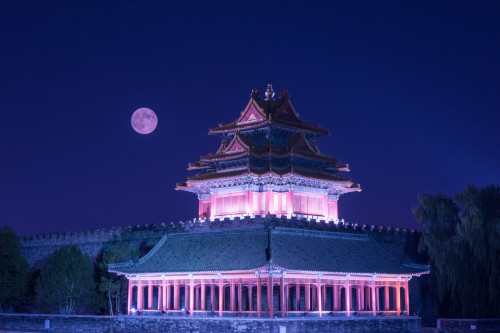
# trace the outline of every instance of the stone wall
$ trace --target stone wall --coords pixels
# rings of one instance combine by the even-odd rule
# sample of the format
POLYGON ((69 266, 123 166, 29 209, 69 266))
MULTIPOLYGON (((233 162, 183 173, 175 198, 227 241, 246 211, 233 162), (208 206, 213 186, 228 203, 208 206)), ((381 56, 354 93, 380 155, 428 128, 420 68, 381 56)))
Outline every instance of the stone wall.
POLYGON ((122 333, 179 332, 214 332, 218 333, 225 332, 255 332, 284 333, 307 332, 311 333, 328 332, 346 333, 351 332, 371 332, 376 333, 380 332, 415 333, 420 332, 420 318, 416 317, 396 318, 391 317, 383 318, 344 318, 340 319, 324 318, 276 319, 226 318, 195 318, 153 317, 122 317, 31 315, 14 315, 0 314, 0 331, 35 332, 85 332, 89 333, 100 332, 114 333, 118 332, 122 333))
POLYGON ((253 218, 247 217, 237 217, 231 220, 227 218, 222 220, 217 219, 213 221, 196 219, 192 221, 186 221, 133 226, 70 232, 41 234, 21 237, 22 253, 30 265, 36 268, 40 268, 45 260, 55 251, 66 245, 76 245, 94 260, 107 243, 122 241, 129 243, 134 248, 146 250, 151 249, 161 238, 165 233, 232 229, 236 229, 269 224, 286 227, 297 228, 303 228, 336 232, 357 232, 362 233, 369 232, 389 252, 394 256, 404 261, 415 261, 416 250, 413 239, 418 238, 418 232, 413 231, 371 226, 343 223, 336 224, 296 217, 290 218, 268 215, 264 217, 258 216, 253 218))
POLYGON ((449 333, 488 332, 500 332, 500 319, 437 319, 437 328, 441 331, 449 333))

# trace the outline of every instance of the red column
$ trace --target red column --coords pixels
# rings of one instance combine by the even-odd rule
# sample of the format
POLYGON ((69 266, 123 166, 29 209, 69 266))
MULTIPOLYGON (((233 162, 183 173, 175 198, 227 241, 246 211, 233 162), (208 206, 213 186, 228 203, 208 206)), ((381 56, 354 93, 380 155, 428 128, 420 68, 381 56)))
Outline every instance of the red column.
POLYGON ((156 287, 158 288, 157 299, 157 310, 161 310, 162 308, 162 297, 161 286, 159 285, 156 287))
POLYGON ((319 277, 317 280, 317 303, 318 313, 319 317, 321 317, 322 311, 322 298, 321 281, 319 277))
POLYGON ((166 289, 166 310, 170 310, 172 308, 171 299, 171 286, 170 282, 167 282, 166 289))
POLYGON ((385 311, 389 311, 390 307, 389 300, 389 284, 390 283, 386 282, 385 289, 385 311))
POLYGON ((268 190, 266 193, 266 208, 267 214, 271 214, 272 208, 272 191, 268 190))
POLYGON ((142 310, 143 308, 143 290, 142 281, 140 280, 138 281, 137 302, 137 310, 142 310))
POLYGON ((223 281, 221 277, 219 277, 219 317, 222 317, 223 305, 223 296, 224 294, 223 281))
POLYGON ((373 279, 371 282, 371 295, 372 309, 372 313, 375 318, 376 314, 377 308, 376 297, 376 293, 377 291, 375 286, 375 282, 373 279))
POLYGON ((210 310, 215 312, 215 285, 213 280, 210 286, 210 310))
POLYGON ((166 310, 167 309, 166 288, 167 287, 166 280, 163 280, 162 283, 162 310, 166 310))
POLYGON ((185 282, 184 284, 185 290, 184 301, 185 299, 184 309, 187 311, 189 311, 189 284, 185 282))
POLYGON ((180 308, 180 286, 178 281, 175 281, 174 284, 174 308, 175 310, 179 310, 180 308))
POLYGON ((201 310, 204 311, 206 310, 206 297, 205 282, 203 279, 201 282, 200 292, 201 296, 201 310))
POLYGON ((350 282, 348 278, 345 283, 346 284, 345 291, 346 308, 347 312, 347 317, 350 317, 351 305, 351 299, 352 295, 351 291, 350 282))
POLYGON ((238 297, 238 311, 241 312, 242 312, 242 285, 240 281, 238 284, 238 289, 237 293, 238 297))
POLYGON ((296 311, 300 311, 300 284, 298 283, 296 283, 296 311))
POLYGON ((327 304, 326 293, 327 286, 326 283, 325 283, 322 288, 321 291, 322 289, 322 311, 325 311, 326 309, 327 304))
POLYGON ((190 316, 193 316, 194 308, 194 281, 191 277, 189 287, 189 306, 190 316))
POLYGON ((131 312, 132 297, 133 291, 133 287, 131 283, 131 280, 128 280, 128 286, 127 303, 127 312, 129 316, 131 312))
POLYGON ((398 277, 396 284, 396 302, 396 306, 397 316, 400 316, 401 307, 400 294, 400 278, 398 277))
POLYGON ((407 281, 406 280, 404 284, 405 292, 405 306, 408 317, 410 315, 409 308, 409 285, 408 287, 409 282, 407 281))
POLYGON ((268 286, 267 290, 268 302, 268 317, 271 318, 273 317, 273 285, 272 276, 269 276, 268 279, 268 286))
POLYGON ((285 286, 284 282, 284 278, 283 273, 282 273, 280 281, 280 301, 281 313, 281 317, 283 318, 285 317, 286 303, 285 286))
POLYGON ((311 311, 310 300, 310 285, 311 284, 308 283, 304 284, 305 290, 305 311, 311 311))
POLYGON ((235 285, 233 280, 231 280, 230 285, 230 311, 235 311, 235 285))
POLYGON ((339 286, 337 285, 333 285, 333 310, 335 311, 339 310, 339 286))
POLYGON ((152 309, 153 296, 153 292, 152 281, 149 281, 148 284, 148 309, 152 309))
POLYGON ((261 314, 261 293, 262 295, 261 288, 261 279, 260 274, 257 279, 257 314, 259 318, 261 314))
POLYGON ((252 311, 252 287, 251 282, 248 287, 248 306, 247 311, 252 311))

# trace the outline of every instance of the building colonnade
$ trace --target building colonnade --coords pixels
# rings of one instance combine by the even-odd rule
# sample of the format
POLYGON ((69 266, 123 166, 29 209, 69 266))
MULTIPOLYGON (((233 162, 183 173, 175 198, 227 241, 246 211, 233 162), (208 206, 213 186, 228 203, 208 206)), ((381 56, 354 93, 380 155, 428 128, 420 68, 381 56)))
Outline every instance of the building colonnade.
POLYGON ((348 316, 394 316, 409 315, 409 302, 408 277, 375 277, 358 279, 354 276, 348 276, 337 279, 326 278, 321 276, 314 278, 288 277, 284 274, 250 277, 226 276, 220 275, 216 278, 200 278, 192 276, 185 278, 164 277, 163 279, 129 278, 128 297, 128 312, 151 313, 159 312, 176 314, 203 315, 235 315, 264 317, 304 315, 324 316, 329 315, 348 316))

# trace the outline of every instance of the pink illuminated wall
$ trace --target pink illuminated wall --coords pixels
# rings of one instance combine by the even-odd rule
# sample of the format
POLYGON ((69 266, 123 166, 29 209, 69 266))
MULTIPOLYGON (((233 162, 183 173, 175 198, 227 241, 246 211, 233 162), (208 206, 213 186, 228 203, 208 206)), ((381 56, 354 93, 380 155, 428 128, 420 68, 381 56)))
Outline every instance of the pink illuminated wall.
POLYGON ((199 218, 209 218, 220 217, 230 215, 250 214, 259 215, 265 214, 288 215, 296 214, 315 216, 338 220, 338 212, 337 201, 331 200, 327 200, 327 195, 322 195, 290 191, 284 192, 275 192, 271 191, 261 192, 246 191, 224 194, 213 194, 211 200, 200 200, 199 205, 199 218))

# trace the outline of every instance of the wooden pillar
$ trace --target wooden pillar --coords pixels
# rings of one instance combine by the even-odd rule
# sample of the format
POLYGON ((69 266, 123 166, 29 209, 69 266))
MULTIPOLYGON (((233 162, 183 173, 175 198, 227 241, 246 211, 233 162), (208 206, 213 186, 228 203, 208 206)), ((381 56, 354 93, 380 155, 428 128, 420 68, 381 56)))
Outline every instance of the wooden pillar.
POLYGON ((248 289, 248 306, 247 311, 252 311, 252 286, 253 285, 249 284, 248 289))
POLYGON ((174 296, 174 310, 179 310, 180 308, 180 286, 178 281, 175 281, 174 284, 173 288, 174 290, 173 292, 174 296))
POLYGON ((280 303, 281 317, 283 318, 285 317, 286 303, 285 287, 284 278, 283 272, 282 272, 280 280, 280 303))
POLYGON ((190 316, 193 316, 194 308, 194 281, 191 277, 189 285, 189 306, 190 316))
POLYGON ((132 280, 128 280, 128 286, 127 303, 127 312, 129 316, 131 313, 131 306, 132 302, 133 288, 131 281, 132 280))
POLYGON ((153 289, 152 282, 151 279, 148 283, 148 309, 152 310, 153 294, 153 289))
POLYGON ((327 284, 325 283, 322 288, 322 311, 326 311, 327 303, 326 291, 327 289, 327 284))
POLYGON ((142 310, 143 308, 143 289, 142 282, 143 281, 139 280, 137 286, 137 310, 142 310))
POLYGON ((407 313, 408 317, 410 315, 409 308, 409 285, 409 281, 405 281, 404 285, 405 293, 405 309, 407 313))
POLYGON ((297 282, 295 286, 296 294, 296 306, 295 311, 300 311, 300 284, 298 283, 297 282))
POLYGON ((311 284, 307 283, 303 286, 305 286, 305 311, 311 311, 310 298, 310 285, 311 284))
POLYGON ((273 317, 273 281, 272 276, 269 276, 268 279, 267 298, 268 296, 268 317, 271 318, 273 317))
POLYGON ((398 277, 396 284, 396 291, 395 295, 396 299, 396 306, 397 316, 400 316, 401 309, 400 292, 400 278, 398 277))
POLYGON ((161 309, 165 311, 166 310, 167 310, 166 288, 167 288, 166 280, 163 280, 162 283, 162 307, 161 309))
POLYGON ((185 289, 185 293, 184 298, 185 301, 184 306, 185 311, 189 311, 190 304, 189 301, 189 284, 187 283, 184 284, 185 289))
POLYGON ((169 282, 167 282, 166 289, 166 310, 170 310, 172 309, 171 298, 171 283, 169 282))
POLYGON ((377 309, 376 298, 376 291, 375 282, 373 279, 371 282, 371 296, 372 310, 372 314, 375 318, 377 309))
POLYGON ((223 299, 224 291, 223 284, 223 280, 220 276, 219 279, 219 317, 222 317, 223 307, 223 299))
POLYGON ((157 292, 158 297, 157 298, 157 310, 161 310, 162 308, 162 295, 161 286, 159 285, 157 286, 158 290, 158 294, 157 292))
POLYGON ((365 304, 365 286, 364 284, 359 288, 360 290, 360 297, 359 310, 363 311, 364 310, 366 309, 365 304))
POLYGON ((210 286, 210 310, 214 312, 215 312, 215 285, 213 280, 210 286))
POLYGON ((257 314, 259 318, 261 315, 261 293, 262 295, 261 288, 261 279, 260 274, 257 279, 257 314))
POLYGON ((230 283, 230 311, 235 311, 235 285, 234 280, 231 280, 230 283))
POLYGON ((340 300, 339 286, 337 285, 333 285, 333 309, 334 311, 338 311, 339 309, 339 298, 340 300))
POLYGON ((350 283, 349 279, 347 279, 345 285, 346 283, 345 291, 346 309, 347 313, 347 317, 350 317, 351 305, 351 299, 352 295, 351 290, 350 283))
POLYGON ((315 287, 314 284, 311 284, 311 293, 312 299, 311 306, 311 310, 315 310, 313 309, 317 308, 317 296, 316 298, 317 292, 317 288, 313 288, 315 287))
POLYGON ((238 289, 237 293, 238 297, 238 311, 241 312, 243 311, 242 306, 242 287, 241 280, 238 284, 238 289))
POLYGON ((322 295, 321 284, 321 280, 319 277, 317 280, 317 302, 318 314, 320 318, 322 314, 322 295))
POLYGON ((203 311, 207 310, 206 309, 206 295, 205 282, 203 279, 201 282, 200 292, 201 296, 201 305, 200 309, 203 311))
POLYGON ((389 284, 390 283, 386 282, 385 289, 385 311, 389 311, 390 307, 389 300, 389 284))

